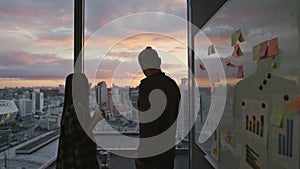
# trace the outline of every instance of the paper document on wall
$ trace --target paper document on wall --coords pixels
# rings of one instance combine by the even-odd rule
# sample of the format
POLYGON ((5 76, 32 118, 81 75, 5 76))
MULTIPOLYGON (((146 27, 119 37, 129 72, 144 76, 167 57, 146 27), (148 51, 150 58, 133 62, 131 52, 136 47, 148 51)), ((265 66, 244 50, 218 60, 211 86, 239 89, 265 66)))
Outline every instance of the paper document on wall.
POLYGON ((244 105, 242 107, 243 125, 244 123, 243 130, 243 134, 246 139, 261 145, 265 146, 267 145, 268 135, 268 128, 269 124, 268 115, 268 105, 266 102, 254 101, 256 100, 243 99, 244 105))

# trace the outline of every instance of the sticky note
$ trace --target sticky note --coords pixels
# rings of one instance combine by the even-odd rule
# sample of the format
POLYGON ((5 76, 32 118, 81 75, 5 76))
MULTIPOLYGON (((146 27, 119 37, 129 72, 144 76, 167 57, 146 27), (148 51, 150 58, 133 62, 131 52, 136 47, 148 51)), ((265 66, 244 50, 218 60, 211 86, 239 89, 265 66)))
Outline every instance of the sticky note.
POLYGON ((208 48, 208 55, 216 54, 215 53, 215 49, 214 45, 210 45, 208 48))
POLYGON ((230 145, 235 148, 236 148, 237 142, 236 141, 236 137, 232 136, 230 141, 230 145))
POLYGON ((238 42, 244 42, 245 40, 240 29, 236 31, 237 36, 236 34, 238 40, 240 41, 238 42))
POLYGON ((286 106, 286 107, 292 110, 295 110, 300 111, 300 96, 297 96, 299 97, 295 97, 297 98, 286 106))
POLYGON ((270 124, 278 127, 281 127, 283 118, 283 109, 278 109, 274 108, 272 111, 271 115, 270 124))
POLYGON ((236 40, 236 35, 234 33, 231 38, 231 46, 232 46, 236 45, 237 39, 236 40))
POLYGON ((237 74, 237 78, 244 78, 244 74, 243 65, 239 65, 238 67, 237 74))
POLYGON ((294 111, 292 110, 285 110, 284 112, 284 116, 285 118, 290 120, 294 120, 294 111))
POLYGON ((243 55, 243 53, 241 49, 239 44, 238 44, 234 46, 234 50, 232 54, 233 57, 238 57, 243 55))
POLYGON ((267 51, 268 49, 267 55, 268 57, 273 56, 277 56, 279 52, 278 42, 278 38, 275 38, 268 41, 268 47, 267 51))
POLYGON ((268 45, 268 41, 267 41, 260 43, 260 47, 259 54, 258 56, 261 58, 266 57, 267 53, 268 45))
POLYGON ((230 131, 227 131, 225 137, 226 142, 229 144, 231 143, 231 141, 232 135, 230 131))
POLYGON ((226 141, 227 133, 227 129, 225 128, 223 128, 224 134, 223 132, 223 137, 226 141))
POLYGON ((237 41, 242 42, 246 41, 245 40, 242 34, 241 29, 237 30, 233 35, 232 33, 231 42, 231 46, 235 46, 237 43, 237 41))
POLYGON ((259 59, 260 45, 260 44, 253 46, 253 60, 255 61, 259 59))

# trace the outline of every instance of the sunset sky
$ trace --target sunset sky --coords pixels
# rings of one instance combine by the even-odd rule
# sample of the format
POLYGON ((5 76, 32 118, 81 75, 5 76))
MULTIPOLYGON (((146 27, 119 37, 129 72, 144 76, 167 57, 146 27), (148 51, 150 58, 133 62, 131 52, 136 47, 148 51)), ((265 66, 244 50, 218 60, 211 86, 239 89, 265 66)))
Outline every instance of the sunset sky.
MULTIPOLYGON (((176 71, 179 79, 186 76, 186 50, 185 46, 181 41, 186 41, 186 26, 182 20, 186 18, 186 4, 184 0, 166 0, 144 1, 132 0, 128 1, 114 0, 107 1, 91 0, 86 0, 86 9, 85 32, 86 38, 85 61, 85 72, 92 83, 96 83, 100 80, 105 80, 110 84, 114 76, 114 82, 120 85, 137 85, 140 78, 144 78, 142 74, 136 74, 140 71, 136 61, 138 52, 149 45, 158 50, 162 58, 162 62, 167 62, 162 67, 167 72, 176 71), (140 16, 136 16, 126 19, 120 18, 143 12, 155 12, 171 14, 179 17, 181 24, 173 23, 160 23, 159 16, 165 14, 154 14, 155 22, 151 16, 147 21, 140 16), (115 76, 116 68, 121 67, 126 65, 122 73, 115 76), (134 78, 129 84, 122 83, 122 79, 134 78), (126 20, 133 23, 122 25, 126 20), (110 24, 106 31, 102 29, 110 24), (124 34, 129 35, 124 39, 124 34), (172 60, 170 57, 177 58, 172 60), (128 27, 129 24, 133 27, 128 27)), ((67 0, 40 1, 28 0, 13 0, 11 1, 0 1, 0 41, 2 42, 0 48, 0 87, 31 86, 56 86, 64 83, 64 78, 73 71, 73 1, 67 0)))
MULTIPOLYGON (((186 10, 186 0, 155 0, 151 1, 131 0, 86 0, 85 34, 86 38, 85 59, 85 72, 90 82, 94 84, 102 80, 106 81, 109 86, 113 83, 122 86, 136 86, 144 76, 141 72, 137 60, 138 53, 147 46, 151 46, 157 50, 162 59, 162 69, 179 83, 181 78, 188 77, 186 43, 187 39, 186 10)), ((73 5, 73 0, 42 0, 38 1, 32 0, 10 0, 0 2, 0 88, 6 87, 37 86, 57 86, 64 83, 64 78, 73 71, 73 5)), ((211 60, 214 56, 207 57, 207 48, 209 44, 214 44, 226 75, 227 81, 235 83, 236 69, 224 66, 224 62, 228 60, 237 65, 243 64, 246 77, 256 72, 257 62, 252 60, 252 46, 269 39, 278 37, 282 53, 289 54, 297 49, 290 48, 288 44, 298 36, 293 19, 293 9, 289 9, 290 4, 281 4, 283 10, 292 12, 279 13, 277 8, 279 1, 270 3, 269 8, 265 9, 263 4, 269 1, 257 1, 241 2, 237 0, 233 0, 208 22, 202 30, 209 37, 196 38, 196 49, 200 55, 195 57, 196 79, 202 79, 203 86, 209 86, 208 72, 200 70, 198 65, 204 63, 206 59, 211 60), (232 34, 239 29, 241 29, 246 41, 240 44, 245 56, 238 58, 232 58, 231 55, 233 50, 230 44, 232 34)), ((277 72, 284 75, 297 74, 292 72, 298 72, 298 66, 290 63, 297 63, 292 58, 282 64, 277 72)), ((215 64, 211 67, 220 67, 215 64)))

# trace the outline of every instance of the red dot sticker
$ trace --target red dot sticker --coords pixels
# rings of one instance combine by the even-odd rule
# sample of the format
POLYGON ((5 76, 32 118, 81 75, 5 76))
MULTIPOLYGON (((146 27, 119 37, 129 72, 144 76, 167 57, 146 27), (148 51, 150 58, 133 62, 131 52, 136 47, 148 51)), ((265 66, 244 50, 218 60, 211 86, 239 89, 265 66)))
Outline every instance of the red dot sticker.
POLYGON ((265 102, 264 104, 263 102, 261 105, 262 108, 265 108, 266 106, 265 102))
POLYGON ((263 90, 263 86, 261 84, 259 87, 259 90, 263 90))
POLYGON ((284 95, 283 99, 286 101, 290 100, 289 99, 289 97, 286 93, 286 95, 284 95))

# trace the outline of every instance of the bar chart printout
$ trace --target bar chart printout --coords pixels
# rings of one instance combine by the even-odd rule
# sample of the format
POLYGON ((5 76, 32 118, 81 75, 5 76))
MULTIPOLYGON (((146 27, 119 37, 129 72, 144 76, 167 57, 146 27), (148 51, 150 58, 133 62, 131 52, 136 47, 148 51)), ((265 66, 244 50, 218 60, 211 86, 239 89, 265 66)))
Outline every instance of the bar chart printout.
POLYGON ((279 133, 278 136, 278 154, 288 157, 292 157, 293 155, 292 150, 293 152, 293 129, 294 121, 289 119, 286 119, 286 132, 285 134, 279 133))
POLYGON ((254 169, 259 169, 261 168, 257 163, 258 158, 259 160, 259 154, 254 151, 247 143, 246 145, 246 161, 249 166, 254 169))

